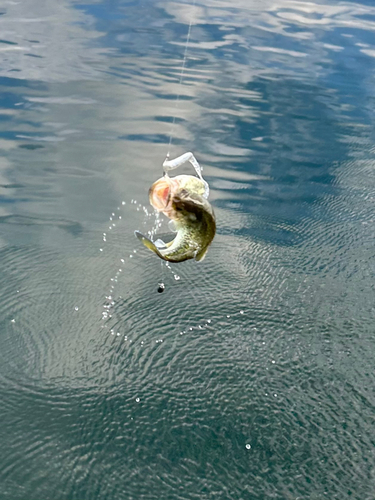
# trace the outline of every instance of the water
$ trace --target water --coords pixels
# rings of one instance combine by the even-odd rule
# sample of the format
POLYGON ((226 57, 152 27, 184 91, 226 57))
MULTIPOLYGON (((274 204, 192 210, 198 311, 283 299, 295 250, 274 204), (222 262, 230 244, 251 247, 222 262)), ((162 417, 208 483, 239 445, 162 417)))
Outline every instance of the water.
POLYGON ((185 1, 35 1, 1 3, 0 83, 1 87, 0 246, 1 259, 0 400, 0 496, 2 500, 183 499, 268 500, 375 499, 374 434, 374 222, 375 192, 374 103, 375 9, 370 2, 198 1, 195 7, 185 1), (136 241, 133 230, 149 231, 155 222, 148 214, 147 188, 160 176, 175 113, 171 157, 191 150, 203 166, 217 218, 218 233, 204 263, 189 262, 161 269, 159 260, 136 241), (190 16, 194 16, 187 65, 178 108, 175 99, 190 16), (160 282, 165 284, 164 294, 156 293, 160 282))

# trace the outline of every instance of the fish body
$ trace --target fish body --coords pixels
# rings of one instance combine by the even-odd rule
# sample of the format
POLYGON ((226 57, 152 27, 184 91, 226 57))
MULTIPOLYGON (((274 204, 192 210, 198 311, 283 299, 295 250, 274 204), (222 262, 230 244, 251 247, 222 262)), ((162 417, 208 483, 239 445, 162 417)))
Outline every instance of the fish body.
POLYGON ((150 202, 154 208, 166 215, 175 223, 176 237, 170 242, 166 244, 156 244, 137 230, 135 233, 139 240, 162 259, 171 262, 180 262, 194 258, 198 261, 202 261, 215 235, 216 229, 215 215, 211 206, 207 199, 207 183, 199 178, 188 175, 182 175, 172 178, 165 176, 154 183, 151 187, 149 193, 150 202))

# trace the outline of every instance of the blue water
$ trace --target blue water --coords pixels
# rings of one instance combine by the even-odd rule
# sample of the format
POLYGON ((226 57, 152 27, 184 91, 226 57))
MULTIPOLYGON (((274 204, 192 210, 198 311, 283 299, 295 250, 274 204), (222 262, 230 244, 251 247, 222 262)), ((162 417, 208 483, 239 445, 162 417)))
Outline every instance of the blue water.
POLYGON ((333 2, 229 0, 177 1, 32 0, 27 2, 3 2, 0 8, 0 265, 0 500, 225 500, 375 500, 375 346, 374 329, 375 139, 374 130, 375 76, 375 8, 371 2, 333 2), (135 239, 134 230, 149 231, 155 222, 148 201, 148 188, 159 176, 172 134, 171 157, 193 150, 211 187, 210 199, 217 217, 217 234, 205 260, 166 267, 135 239), (182 85, 178 85, 190 19, 192 27, 182 85), (165 282, 165 293, 157 294, 158 282, 165 282))

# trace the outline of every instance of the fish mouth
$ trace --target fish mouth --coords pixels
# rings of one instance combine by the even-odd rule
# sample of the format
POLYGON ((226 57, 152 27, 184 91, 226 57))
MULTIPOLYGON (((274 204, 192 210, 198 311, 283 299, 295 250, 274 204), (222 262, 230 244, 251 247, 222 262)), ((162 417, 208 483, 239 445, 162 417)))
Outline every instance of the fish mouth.
POLYGON ((178 188, 178 182, 166 176, 159 179, 153 183, 149 191, 149 196, 150 204, 157 210, 164 213, 165 215, 169 216, 172 209, 172 199, 174 194, 178 188))

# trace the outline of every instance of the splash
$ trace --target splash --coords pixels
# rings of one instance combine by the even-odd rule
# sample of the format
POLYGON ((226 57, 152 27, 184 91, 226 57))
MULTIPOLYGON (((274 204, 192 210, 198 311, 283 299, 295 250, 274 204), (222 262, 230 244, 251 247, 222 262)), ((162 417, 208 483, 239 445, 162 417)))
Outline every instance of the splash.
MULTIPOLYGON (((109 278, 109 288, 105 296, 100 317, 101 329, 107 332, 111 336, 121 341, 132 343, 131 333, 119 331, 122 330, 114 326, 117 322, 115 318, 117 305, 125 299, 117 293, 119 283, 124 283, 128 274, 127 269, 131 258, 134 265, 134 259, 138 259, 141 266, 140 254, 135 247, 131 252, 119 257, 117 271, 109 278)), ((129 211, 135 211, 143 215, 143 225, 152 225, 147 234, 153 238, 157 237, 165 221, 164 216, 157 211, 152 211, 134 199, 123 201, 109 216, 109 223, 107 231, 102 233, 103 246, 99 248, 100 252, 105 253, 117 231, 121 231, 121 222, 129 217, 129 211)), ((175 325, 176 338, 196 333, 202 333, 206 330, 216 328, 217 324, 229 319, 233 321, 246 313, 242 310, 224 312, 216 318, 205 318, 193 324, 175 325)), ((168 290, 169 286, 173 288, 173 283, 184 286, 193 299, 195 298, 186 279, 177 274, 170 263, 166 261, 161 261, 161 278, 155 290, 160 294, 168 290), (172 281, 168 282, 165 272, 171 277, 172 281)), ((136 341, 143 347, 155 343, 162 344, 164 340, 159 338, 155 341, 150 338, 149 340, 136 341)), ((156 325, 159 318, 155 318, 156 325)))

